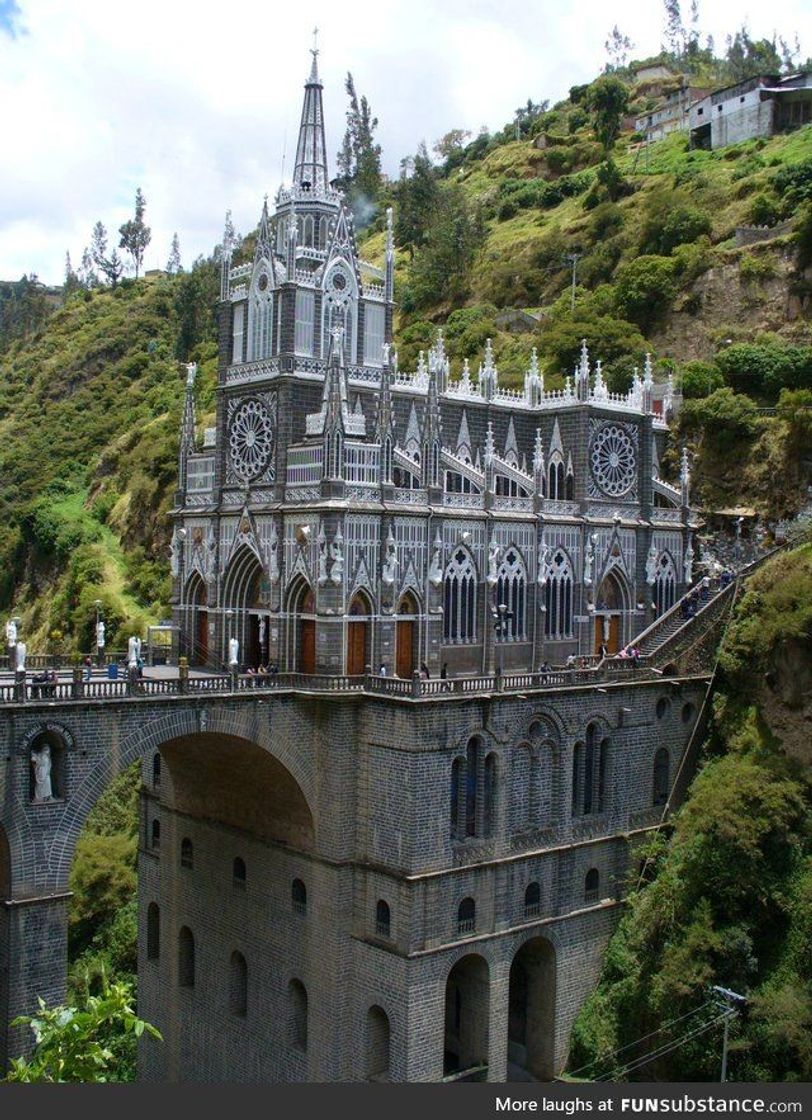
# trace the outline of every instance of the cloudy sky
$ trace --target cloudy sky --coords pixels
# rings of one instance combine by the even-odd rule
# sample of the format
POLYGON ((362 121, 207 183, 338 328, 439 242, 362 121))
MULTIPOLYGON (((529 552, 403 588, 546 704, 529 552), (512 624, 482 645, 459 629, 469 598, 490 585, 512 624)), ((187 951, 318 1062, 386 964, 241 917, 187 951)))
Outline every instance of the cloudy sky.
MULTIPOLYGON (((165 265, 173 232, 178 232, 185 265, 219 241, 225 210, 231 207, 238 230, 255 226, 264 193, 273 194, 291 165, 314 25, 318 26, 330 167, 344 131, 344 75, 349 69, 378 117, 385 171, 396 176, 400 160, 425 139, 429 146, 452 127, 499 129, 526 100, 560 99, 572 85, 590 80, 605 62, 604 40, 615 22, 634 41, 636 58, 658 51, 663 27, 662 0, 569 0, 312 0, 304 5, 275 0, 244 0, 232 5, 193 0, 0 0, 0 105, 4 106, 0 155, 0 280, 35 272, 48 284, 62 283, 66 249, 77 266, 96 219, 113 231, 131 215, 135 189, 142 186, 153 236, 145 258, 148 268, 165 265)), ((720 43, 745 20, 752 36, 799 36, 804 56, 812 51, 812 7, 807 0, 779 0, 769 6, 752 0, 701 0, 701 28, 720 43)))

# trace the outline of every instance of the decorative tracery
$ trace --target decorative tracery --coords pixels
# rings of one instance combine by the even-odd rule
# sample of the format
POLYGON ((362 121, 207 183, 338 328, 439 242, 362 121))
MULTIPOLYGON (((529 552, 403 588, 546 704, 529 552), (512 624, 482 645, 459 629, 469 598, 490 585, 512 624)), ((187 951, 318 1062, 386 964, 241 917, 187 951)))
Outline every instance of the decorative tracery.
POLYGON ((566 552, 559 548, 555 552, 550 563, 548 576, 545 585, 545 636, 552 640, 572 637, 573 591, 574 582, 572 567, 566 552))
POLYGON ((229 450, 233 471, 244 481, 249 481, 259 475, 266 466, 273 452, 274 444, 274 432, 273 421, 268 408, 260 400, 250 399, 238 407, 232 418, 229 429, 229 450))
POLYGON ((633 443, 627 432, 617 424, 607 424, 598 429, 593 439, 590 451, 590 455, 593 477, 600 490, 612 497, 618 497, 628 492, 634 484, 636 475, 636 458, 633 443))
POLYGON ((676 591, 677 579, 676 568, 669 552, 663 552, 658 556, 655 572, 655 578, 654 591, 656 608, 658 615, 663 613, 672 607, 676 599, 676 591))
POLYGON ((506 552, 497 572, 496 597, 497 605, 506 605, 508 609, 502 634, 502 640, 511 641, 520 641, 526 638, 526 569, 517 548, 510 547, 506 552))
POLYGON ((444 579, 444 640, 450 643, 464 643, 474 641, 476 636, 476 569, 470 553, 465 548, 459 548, 455 552, 446 568, 444 579))

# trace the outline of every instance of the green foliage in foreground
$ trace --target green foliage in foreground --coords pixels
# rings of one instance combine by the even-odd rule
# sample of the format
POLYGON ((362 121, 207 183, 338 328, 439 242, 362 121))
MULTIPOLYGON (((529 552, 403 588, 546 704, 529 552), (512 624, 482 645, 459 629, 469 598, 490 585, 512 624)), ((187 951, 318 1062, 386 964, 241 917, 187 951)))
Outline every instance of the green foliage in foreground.
MULTIPOLYGON (((809 831, 810 774, 786 758, 757 701, 763 670, 780 659, 791 641, 809 657, 812 633, 812 545, 771 561, 753 580, 737 611, 722 653, 722 687, 716 699, 713 746, 676 821, 670 845, 660 836, 653 849, 654 881, 635 890, 610 945, 599 986, 580 1012, 573 1031, 570 1068, 590 1078, 612 1071, 687 1031, 680 1023, 636 1047, 635 1041, 703 1005, 712 984, 722 984, 749 996, 748 1010, 732 1030, 730 1077, 734 1080, 809 1080, 812 1076, 812 991, 808 964, 812 950, 812 848, 809 831)), ((719 1076, 721 1024, 631 1075, 643 1080, 713 1080, 719 1076)))
POLYGON ((48 1009, 41 999, 37 1016, 16 1018, 12 1026, 29 1025, 37 1041, 32 1058, 12 1059, 8 1082, 45 1083, 133 1081, 135 1073, 135 1049, 137 1040, 145 1033, 160 1041, 161 1036, 157 1029, 134 1014, 132 988, 125 983, 111 983, 105 978, 99 995, 90 995, 80 1006, 61 1006, 48 1009))

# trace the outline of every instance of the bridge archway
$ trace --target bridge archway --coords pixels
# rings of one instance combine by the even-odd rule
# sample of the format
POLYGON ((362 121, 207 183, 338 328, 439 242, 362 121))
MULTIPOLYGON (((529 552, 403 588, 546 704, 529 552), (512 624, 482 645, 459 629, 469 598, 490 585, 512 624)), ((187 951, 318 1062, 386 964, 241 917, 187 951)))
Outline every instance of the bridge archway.
POLYGON ((511 965, 509 983, 508 1044, 508 1064, 538 1080, 551 1080, 555 1075, 555 1015, 556 993, 556 958, 554 946, 546 938, 536 937, 524 943, 515 955, 511 965))
POLYGON ((453 1077, 471 1070, 487 1069, 489 1057, 489 1039, 490 983, 488 962, 480 954, 468 954, 455 963, 448 975, 445 991, 444 1055, 443 1068, 444 1077, 453 1077))

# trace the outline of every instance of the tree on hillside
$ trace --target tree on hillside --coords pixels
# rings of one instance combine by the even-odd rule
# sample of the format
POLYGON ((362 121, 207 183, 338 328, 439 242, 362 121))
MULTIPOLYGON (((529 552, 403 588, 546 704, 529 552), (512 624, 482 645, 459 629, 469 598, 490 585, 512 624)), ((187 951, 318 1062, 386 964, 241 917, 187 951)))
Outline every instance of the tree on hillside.
POLYGON ((370 217, 381 186, 381 146, 374 141, 374 133, 379 121, 373 116, 366 97, 357 95, 352 74, 348 72, 345 87, 350 103, 347 113, 347 127, 337 159, 340 180, 353 208, 357 220, 363 222, 370 217))
POLYGON ((462 152, 467 142, 471 136, 471 131, 456 128, 450 130, 434 144, 433 149, 440 159, 445 160, 462 152))
POLYGON ((73 268, 69 251, 67 251, 65 262, 65 277, 62 291, 63 299, 67 299, 73 292, 82 288, 82 283, 77 273, 73 268))
POLYGON ((92 235, 90 252, 94 263, 100 270, 110 284, 112 288, 116 287, 123 274, 124 265, 115 248, 110 256, 107 255, 107 232, 102 222, 98 221, 94 227, 92 235))
POLYGON ((400 179, 396 189, 397 212, 394 233, 397 246, 408 249, 411 259, 422 244, 438 198, 439 188, 435 171, 424 142, 421 143, 415 156, 402 162, 400 179))
POLYGON ((410 273, 410 289, 415 306, 428 306, 443 300, 457 305, 467 296, 469 271, 484 235, 480 214, 471 211, 461 188, 455 185, 439 191, 425 233, 422 245, 415 257, 410 273))
POLYGON ((628 36, 624 35, 616 24, 610 32, 605 42, 605 48, 609 57, 606 69, 608 71, 624 68, 630 52, 635 45, 628 36))
POLYGON ((587 98, 587 106, 592 115, 596 137, 602 145, 606 153, 610 152, 614 145, 620 132, 622 119, 627 110, 629 102, 629 92, 627 86, 617 77, 605 76, 600 78, 590 86, 587 98))
POLYGON ((151 231, 144 221, 146 201, 140 187, 136 190, 134 218, 129 220, 119 228, 120 238, 119 247, 128 252, 132 258, 137 279, 142 263, 145 250, 151 239, 151 231))
POLYGON ((778 52, 775 36, 771 39, 752 40, 745 25, 733 36, 727 36, 725 60, 728 78, 732 83, 760 75, 780 74, 782 70, 782 59, 778 52))
POLYGON ((174 232, 172 240, 170 253, 165 270, 171 275, 178 273, 181 269, 181 262, 179 240, 178 233, 174 232))
POLYGON ((676 59, 681 59, 685 47, 686 39, 686 32, 682 20, 679 0, 664 0, 664 5, 666 22, 665 29, 666 46, 669 53, 676 59))

